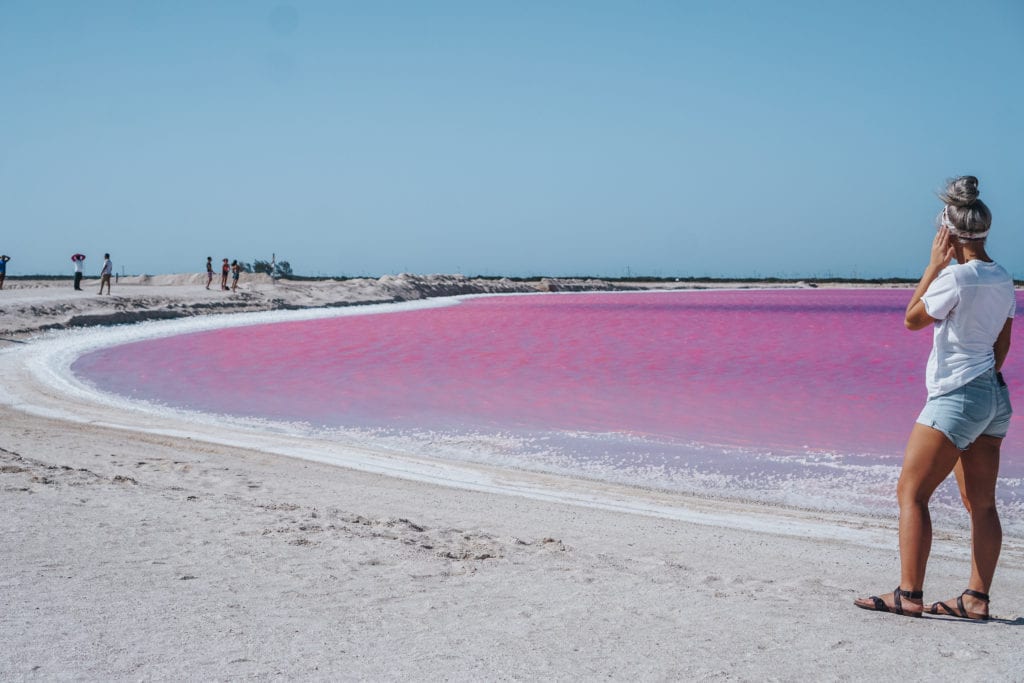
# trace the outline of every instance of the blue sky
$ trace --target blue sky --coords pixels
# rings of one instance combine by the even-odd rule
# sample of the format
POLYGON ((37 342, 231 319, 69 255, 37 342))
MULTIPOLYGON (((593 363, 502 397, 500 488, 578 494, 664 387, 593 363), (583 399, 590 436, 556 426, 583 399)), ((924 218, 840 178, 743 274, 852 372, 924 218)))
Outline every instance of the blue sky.
POLYGON ((374 275, 399 272, 489 274, 842 277, 917 276, 927 260, 939 190, 950 175, 975 174, 995 218, 989 250, 1021 279, 1024 273, 1024 5, 1019 0, 963 2, 564 1, 464 2, 90 1, 0 0, 0 251, 12 255, 8 274, 69 273, 73 251, 89 254, 88 269, 98 271, 104 250, 128 273, 198 272, 208 255, 250 261, 276 253, 302 275, 374 275))

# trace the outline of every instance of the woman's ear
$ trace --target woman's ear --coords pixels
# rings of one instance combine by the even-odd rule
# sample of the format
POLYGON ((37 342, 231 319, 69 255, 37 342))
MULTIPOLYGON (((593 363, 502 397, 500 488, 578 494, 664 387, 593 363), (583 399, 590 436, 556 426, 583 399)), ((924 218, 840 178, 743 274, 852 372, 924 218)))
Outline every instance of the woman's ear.
POLYGON ((955 237, 951 237, 950 244, 954 253, 954 258, 958 263, 962 264, 965 262, 964 253, 964 245, 955 237))

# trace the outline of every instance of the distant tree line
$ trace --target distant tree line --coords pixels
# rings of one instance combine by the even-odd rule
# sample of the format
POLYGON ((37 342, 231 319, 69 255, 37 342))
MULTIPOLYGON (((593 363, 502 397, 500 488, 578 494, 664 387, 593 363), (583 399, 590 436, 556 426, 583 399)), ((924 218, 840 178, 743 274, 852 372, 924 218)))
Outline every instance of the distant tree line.
POLYGON ((245 272, 254 273, 265 273, 272 277, 285 278, 291 278, 293 275, 292 267, 288 261, 281 261, 274 263, 257 259, 253 264, 243 263, 241 265, 245 272))

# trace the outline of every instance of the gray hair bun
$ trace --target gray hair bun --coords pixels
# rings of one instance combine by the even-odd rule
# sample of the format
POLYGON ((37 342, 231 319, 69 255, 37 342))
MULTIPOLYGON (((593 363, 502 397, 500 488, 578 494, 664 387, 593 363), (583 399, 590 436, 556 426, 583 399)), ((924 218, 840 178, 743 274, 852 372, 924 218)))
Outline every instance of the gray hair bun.
POLYGON ((978 183, 978 179, 973 176, 961 176, 948 181, 945 191, 940 194, 940 198, 943 202, 952 206, 961 207, 968 207, 975 203, 978 199, 979 194, 978 183))
POLYGON ((940 215, 941 224, 949 228, 951 233, 962 242, 970 240, 983 240, 988 234, 992 220, 991 212, 984 202, 979 199, 978 180, 975 176, 961 176, 948 181, 945 191, 939 194, 939 198, 947 205, 940 215))

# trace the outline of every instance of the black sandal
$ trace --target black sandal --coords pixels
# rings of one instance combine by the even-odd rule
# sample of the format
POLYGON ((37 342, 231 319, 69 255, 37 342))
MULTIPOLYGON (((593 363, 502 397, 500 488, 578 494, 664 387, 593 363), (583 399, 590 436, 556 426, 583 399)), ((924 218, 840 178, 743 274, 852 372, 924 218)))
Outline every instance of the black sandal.
POLYGON ((957 607, 956 611, 944 602, 933 603, 928 607, 927 612, 933 615, 950 616, 964 619, 985 621, 990 619, 990 615, 977 612, 970 612, 966 610, 963 601, 963 595, 968 595, 984 602, 988 604, 990 599, 988 594, 970 589, 966 589, 957 599, 957 607))
POLYGON ((923 600, 923 591, 908 591, 897 587, 893 592, 893 606, 887 605, 883 599, 877 596, 855 600, 855 605, 863 609, 892 613, 894 614, 913 617, 921 617, 923 613, 923 605, 921 610, 904 610, 902 602, 902 597, 911 600, 923 600), (871 600, 871 605, 860 601, 860 600, 871 600))

